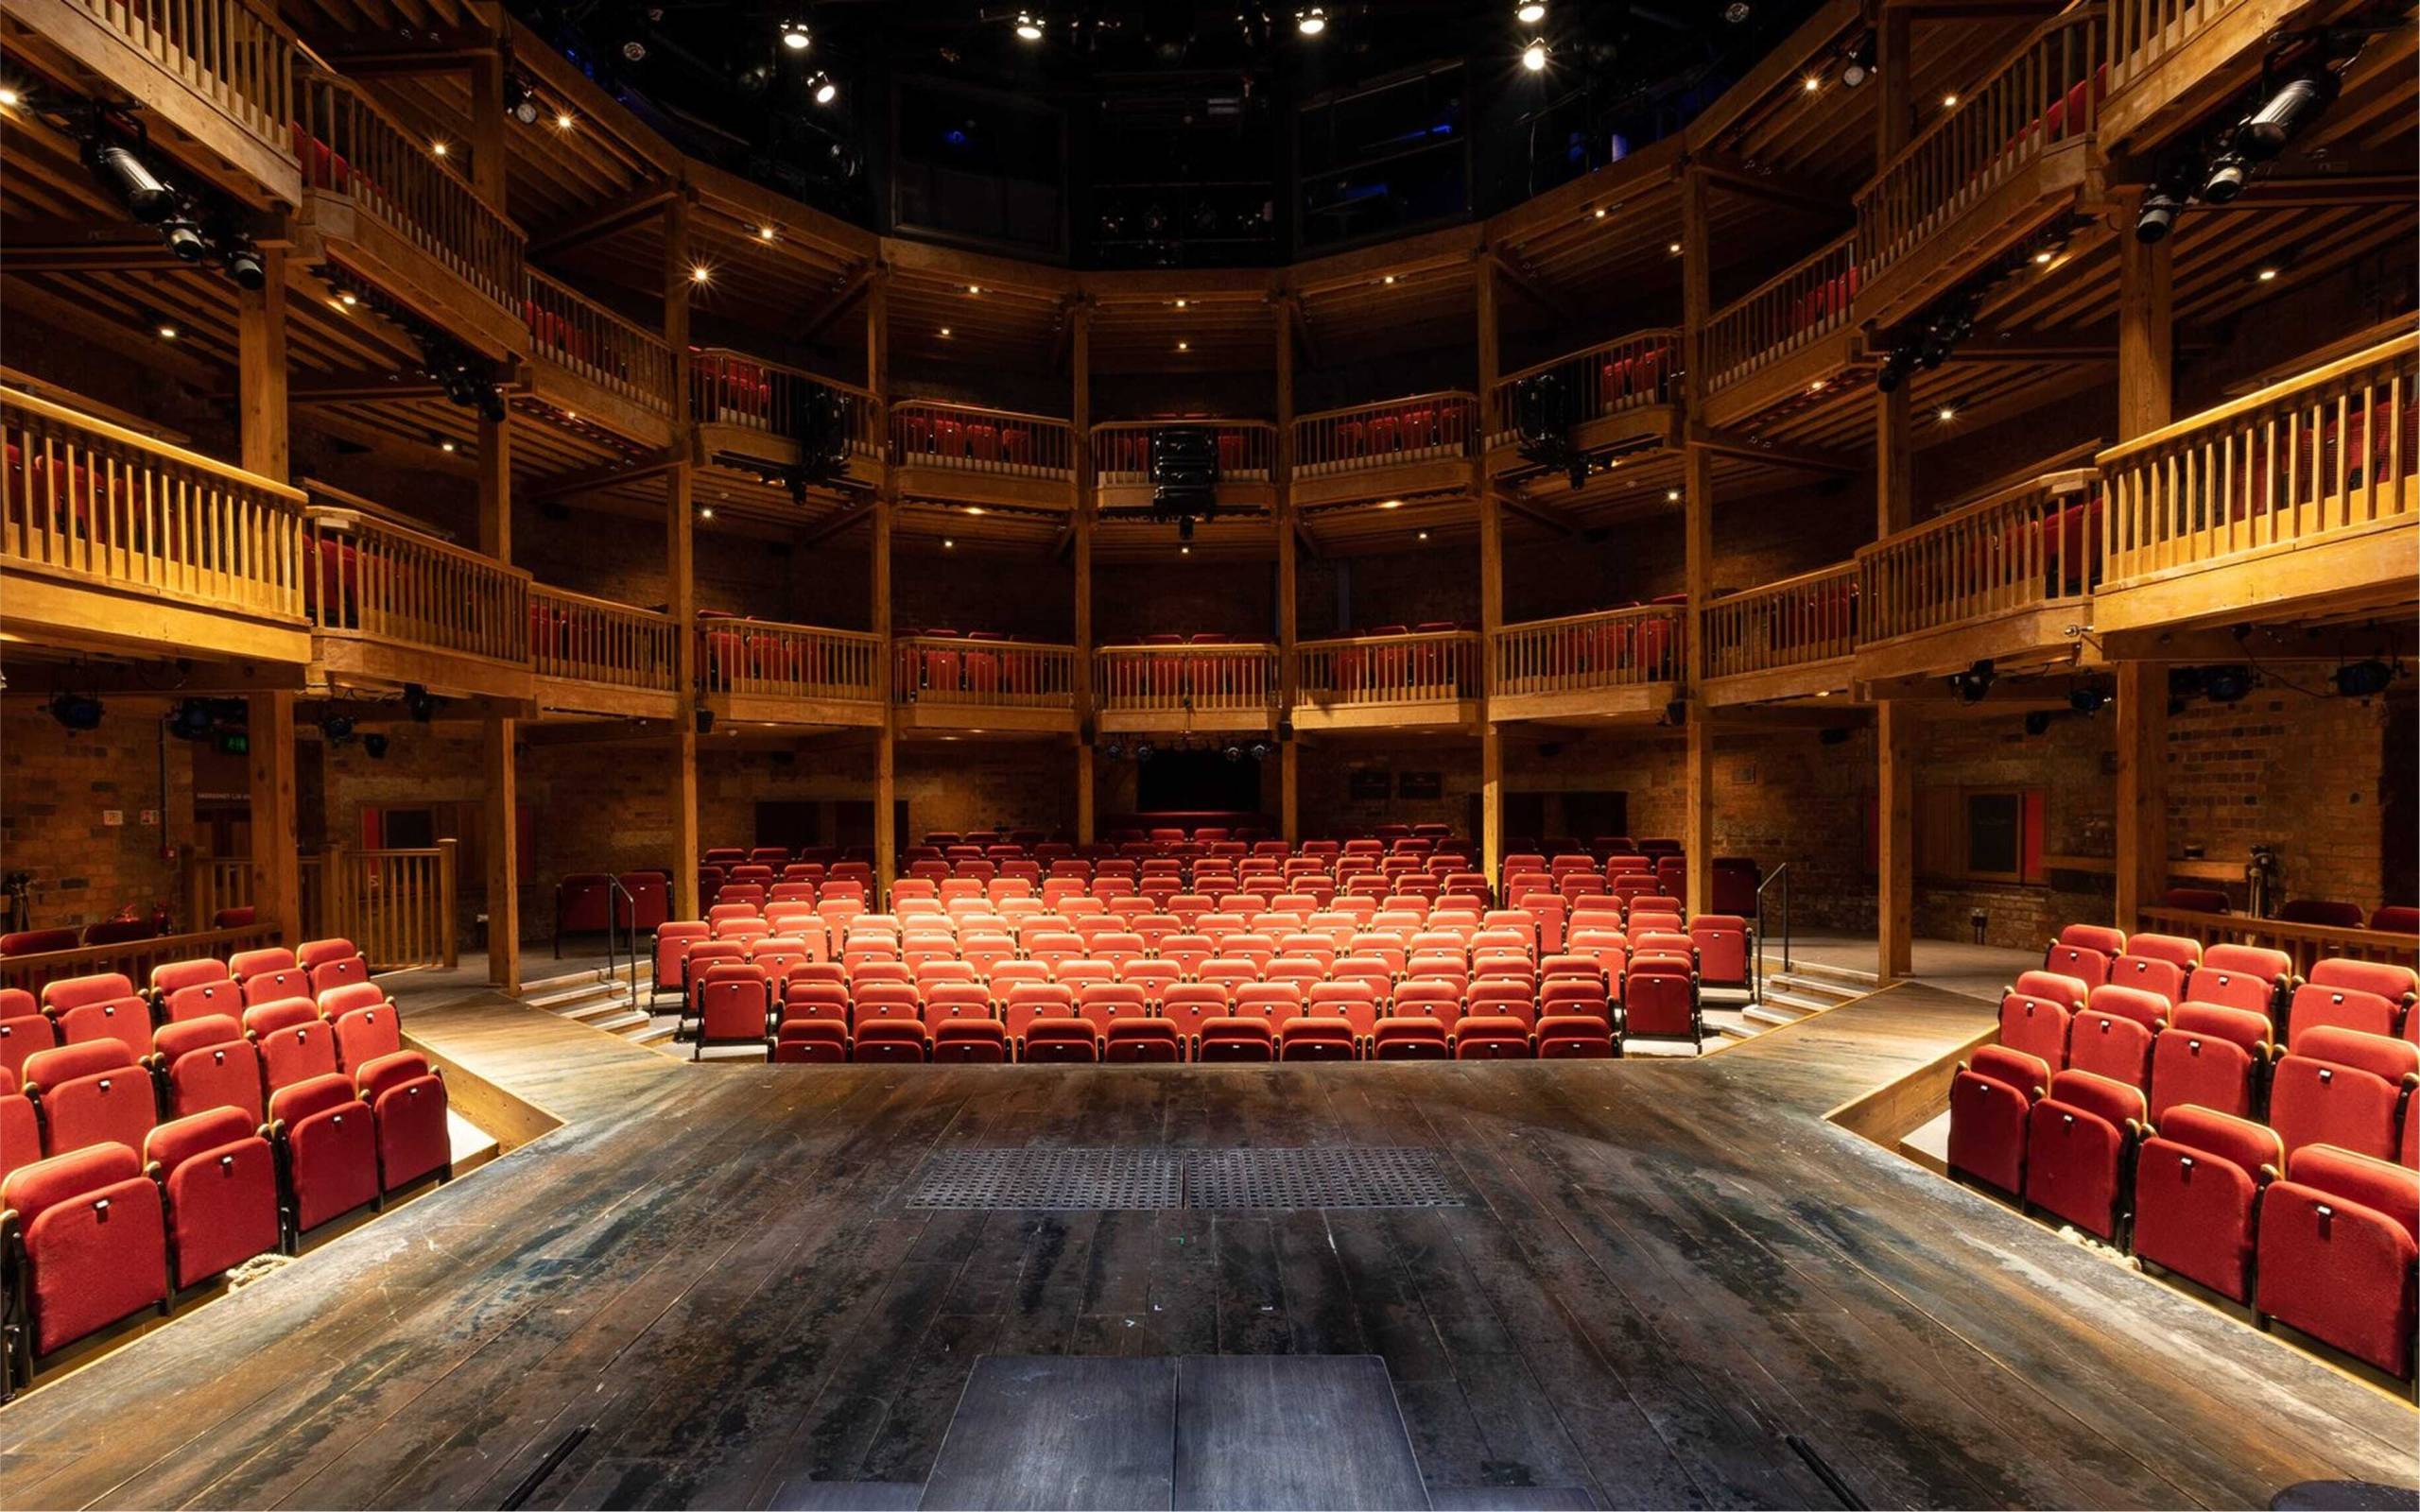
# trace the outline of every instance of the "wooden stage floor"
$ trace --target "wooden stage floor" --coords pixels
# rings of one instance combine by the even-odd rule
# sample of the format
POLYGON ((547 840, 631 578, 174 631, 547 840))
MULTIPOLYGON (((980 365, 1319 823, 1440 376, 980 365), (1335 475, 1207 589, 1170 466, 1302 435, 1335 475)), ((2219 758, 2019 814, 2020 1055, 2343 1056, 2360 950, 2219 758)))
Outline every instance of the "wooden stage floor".
POLYGON ((1818 1463, 1865 1505, 2262 1506, 2285 1485, 2313 1479, 2420 1480, 2412 1409, 1824 1121, 1826 1110, 1944 1055, 1988 1024, 1988 1004, 1906 985, 1698 1061, 1244 1068, 816 1068, 687 1065, 481 992, 407 1007, 407 1026, 445 1057, 562 1117, 564 1126, 0 1410, 0 1501, 10 1506, 497 1506, 579 1429, 589 1429, 536 1489, 529 1506, 851 1505, 843 1482, 868 1483, 863 1505, 929 1475, 978 1355, 1370 1354, 1383 1358, 1425 1482, 1439 1505, 1521 1504, 1520 1487, 1582 1488, 1604 1505, 1841 1505, 1818 1463), (1288 1146, 1431 1145, 1471 1199, 1463 1208, 1279 1211, 925 1211, 901 1205, 903 1184, 937 1149, 1288 1146))

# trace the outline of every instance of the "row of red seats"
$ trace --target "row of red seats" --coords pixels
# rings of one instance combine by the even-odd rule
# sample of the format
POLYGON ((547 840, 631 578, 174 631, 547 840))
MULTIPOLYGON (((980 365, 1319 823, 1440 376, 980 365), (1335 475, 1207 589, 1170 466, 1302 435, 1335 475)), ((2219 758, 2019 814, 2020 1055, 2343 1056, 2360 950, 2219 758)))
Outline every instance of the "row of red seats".
POLYGON ((2394 1373, 2411 1376, 2414 1241, 2420 1234, 2420 1119, 2410 1105, 2420 1083, 2420 974, 2404 966, 2340 959, 2319 961, 2305 983, 2279 951, 2071 925, 2002 998, 2000 1040, 1960 1067, 1951 1087, 1948 1168, 2041 1210, 2394 1373))
POLYGON ((0 1007, 0 1208, 9 1229, 0 1245, 0 1291, 9 1306, 10 1345, 1 1385, 28 1379, 42 1358, 149 1306, 168 1311, 178 1295, 262 1252, 294 1252, 302 1234, 427 1178, 451 1177, 444 1085, 422 1055, 402 1048, 395 1012, 347 941, 319 941, 306 948, 314 967, 282 949, 159 966, 146 994, 113 972, 46 984, 39 1003, 21 990, 0 1007))

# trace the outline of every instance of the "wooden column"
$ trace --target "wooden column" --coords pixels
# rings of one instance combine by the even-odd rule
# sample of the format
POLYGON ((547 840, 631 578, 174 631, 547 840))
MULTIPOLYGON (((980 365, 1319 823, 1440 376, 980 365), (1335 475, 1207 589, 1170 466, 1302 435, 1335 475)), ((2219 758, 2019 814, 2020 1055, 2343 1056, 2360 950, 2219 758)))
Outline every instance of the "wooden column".
MULTIPOLYGON (((1876 704, 1877 794, 1876 879, 1877 976, 1886 985, 1911 971, 1914 793, 1918 704, 1910 701, 1883 700, 1876 704)), ((1914 524, 1910 439, 1910 412, 1909 388, 1904 385, 1894 392, 1876 396, 1876 539, 1904 530, 1914 524)))
POLYGON ((1875 164, 1877 171, 1906 146, 1913 131, 1912 90, 1911 19, 1907 10, 1884 7, 1876 36, 1876 147, 1875 164))
POLYGON ((243 469, 282 483, 288 480, 289 465, 285 251, 278 247, 259 249, 265 273, 265 284, 258 290, 238 290, 238 385, 240 461, 243 469))
POLYGON ((682 920, 701 917, 698 881, 700 859, 698 754, 699 688, 694 551, 695 512, 691 438, 687 396, 690 377, 689 325, 692 282, 689 242, 690 204, 684 192, 667 201, 663 277, 664 335, 674 354, 672 406, 676 455, 683 458, 666 475, 666 601, 674 627, 679 700, 670 742, 669 801, 673 843, 672 916, 682 920))
MULTIPOLYGON (((256 923, 279 930, 281 942, 290 947, 302 940, 297 826, 299 798, 296 774, 295 695, 290 692, 271 692, 248 696, 249 788, 251 821, 251 882, 256 923)), ((323 921, 333 934, 339 921, 333 916, 323 921)))
MULTIPOLYGON (((1477 330, 1478 437, 1471 459, 1470 487, 1478 507, 1482 690, 1492 703, 1496 642, 1503 626, 1502 503, 1487 472, 1486 438, 1495 429, 1494 410, 1500 365, 1500 329, 1496 264, 1491 251, 1483 248, 1475 263, 1477 330)), ((1481 730, 1481 867, 1492 886, 1500 884, 1504 850, 1502 734, 1491 709, 1481 730)))
POLYGON ((505 99, 505 60, 501 44, 472 57, 468 69, 471 176, 473 186, 491 207, 503 214, 508 202, 508 116, 505 99))
MULTIPOLYGON (((482 722, 482 843, 485 864, 489 982, 503 992, 517 996, 521 983, 519 874, 517 849, 517 721, 509 717, 489 717, 482 722)), ((510 421, 498 422, 482 418, 478 429, 477 478, 481 552, 509 567, 512 557, 510 421)))
MULTIPOLYGON (((1688 599, 1683 660, 1686 729, 1683 840, 1686 862, 1685 906, 1692 917, 1711 910, 1711 868, 1714 847, 1714 737, 1703 694, 1704 615, 1712 597, 1713 522, 1713 453, 1693 439, 1685 452, 1684 486, 1685 587, 1688 599)), ((1712 313, 1709 185, 1705 173, 1692 166, 1683 174, 1682 212, 1685 399, 1690 430, 1699 422, 1704 372, 1703 335, 1712 313)))
POLYGON ((1073 597, 1073 696, 1077 717, 1075 829, 1078 844, 1091 844, 1097 835, 1096 709, 1093 651, 1092 548, 1098 500, 1097 468, 1091 437, 1092 416, 1090 345, 1093 308, 1089 298, 1078 298, 1070 311, 1073 438, 1075 450, 1074 483, 1069 527, 1073 597))
MULTIPOLYGON (((2114 924, 2130 932, 2140 926, 2139 909, 2155 902, 2168 886, 2167 732, 2166 664, 2125 661, 2117 665, 2117 809, 2114 924)), ((2118 441, 2131 440, 2170 422, 2173 404, 2172 242, 2144 245, 2128 231, 2120 231, 2121 276, 2118 339, 2118 441)), ((2121 227, 2132 221, 2132 198, 2120 209, 2121 227)))
MULTIPOLYGON (((1281 716, 1288 728, 1300 693, 1296 650, 1299 610, 1296 523, 1291 488, 1295 448, 1294 330, 1295 312, 1291 294, 1283 294, 1276 300, 1272 375, 1276 429, 1272 477, 1275 524, 1277 635, 1280 648, 1281 716)), ((1283 738, 1278 742, 1281 836, 1289 844, 1300 843, 1300 758, 1297 740, 1283 738)))
MULTIPOLYGON (((895 799, 895 737, 893 713, 886 676, 883 720, 876 733, 873 813, 874 872, 886 899, 896 875, 896 840, 893 818, 895 799)), ((895 489, 887 479, 874 500, 869 544, 869 569, 871 576, 872 629, 882 651, 876 662, 887 668, 892 660, 889 652, 892 631, 891 555, 892 522, 897 497, 895 489)))

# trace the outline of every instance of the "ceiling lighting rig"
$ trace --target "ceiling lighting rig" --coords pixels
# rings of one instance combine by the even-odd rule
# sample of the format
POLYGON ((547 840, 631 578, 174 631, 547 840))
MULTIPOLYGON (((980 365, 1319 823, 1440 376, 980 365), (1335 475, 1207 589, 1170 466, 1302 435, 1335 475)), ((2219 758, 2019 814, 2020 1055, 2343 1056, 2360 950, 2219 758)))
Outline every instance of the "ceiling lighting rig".
POLYGON ((2071 216, 2055 223, 2004 253, 1889 335, 1886 351, 1876 376, 1876 387, 1885 394, 1898 389, 1916 370, 1935 370, 1974 331, 1976 317, 1987 295, 1999 284, 2021 274, 2054 267, 2074 234, 2075 223, 2071 216))
POLYGON ((154 168, 145 129, 130 113, 87 104, 49 119, 78 142, 80 161, 95 180, 117 198, 132 220, 155 228, 169 250, 182 263, 198 264, 214 258, 227 277, 244 290, 258 290, 266 284, 266 266, 257 244, 241 224, 237 208, 211 191, 184 189, 154 168))

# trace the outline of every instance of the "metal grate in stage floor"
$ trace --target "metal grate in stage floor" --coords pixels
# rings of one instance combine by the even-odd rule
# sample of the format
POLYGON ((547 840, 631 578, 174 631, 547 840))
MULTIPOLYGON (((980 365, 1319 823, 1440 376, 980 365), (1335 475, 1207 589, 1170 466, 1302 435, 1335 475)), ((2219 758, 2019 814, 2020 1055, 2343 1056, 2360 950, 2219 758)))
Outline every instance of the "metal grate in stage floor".
POLYGON ((1176 1209, 1264 1211, 1313 1209, 1451 1208, 1464 1205, 1433 1149, 1422 1147, 1342 1147, 1198 1149, 1005 1148, 943 1151, 925 1162, 903 1203, 910 1210, 1148 1211, 1176 1209))

